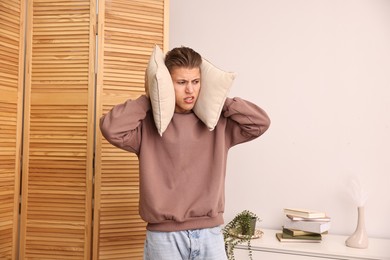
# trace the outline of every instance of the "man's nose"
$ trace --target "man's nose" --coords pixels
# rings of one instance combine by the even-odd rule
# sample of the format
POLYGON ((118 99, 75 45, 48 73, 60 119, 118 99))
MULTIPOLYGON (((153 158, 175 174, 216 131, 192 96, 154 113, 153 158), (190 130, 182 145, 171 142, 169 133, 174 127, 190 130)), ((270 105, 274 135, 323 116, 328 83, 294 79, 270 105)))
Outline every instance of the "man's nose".
POLYGON ((186 87, 186 93, 192 93, 194 89, 192 83, 188 83, 186 87))

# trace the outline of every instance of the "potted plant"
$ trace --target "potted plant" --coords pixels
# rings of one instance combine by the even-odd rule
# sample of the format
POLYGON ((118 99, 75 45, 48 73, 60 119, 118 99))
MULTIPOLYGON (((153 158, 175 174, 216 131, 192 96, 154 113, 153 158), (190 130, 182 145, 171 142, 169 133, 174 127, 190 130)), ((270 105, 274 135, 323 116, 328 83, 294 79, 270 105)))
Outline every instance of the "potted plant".
POLYGON ((235 260, 234 253, 234 247, 240 243, 247 242, 248 250, 249 254, 249 258, 252 259, 251 240, 252 239, 259 236, 255 235, 256 226, 256 222, 261 221, 259 217, 255 213, 245 210, 239 213, 223 228, 223 232, 225 244, 227 255, 229 260, 235 260))

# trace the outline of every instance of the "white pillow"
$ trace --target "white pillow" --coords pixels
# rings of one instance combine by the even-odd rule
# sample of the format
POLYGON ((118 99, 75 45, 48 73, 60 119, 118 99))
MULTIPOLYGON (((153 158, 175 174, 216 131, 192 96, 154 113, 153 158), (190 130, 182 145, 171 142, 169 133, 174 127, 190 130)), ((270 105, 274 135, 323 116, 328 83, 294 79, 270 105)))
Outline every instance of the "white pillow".
POLYGON ((173 116, 175 108, 175 94, 172 80, 169 71, 165 65, 164 58, 165 56, 157 44, 152 53, 146 70, 145 77, 145 86, 147 89, 151 102, 155 124, 160 135, 161 136, 166 129, 170 122, 173 116))
POLYGON ((236 76, 236 74, 231 72, 227 72, 220 69, 216 67, 207 60, 203 58, 201 68, 201 87, 199 96, 197 101, 194 107, 194 112, 199 118, 208 128, 211 132, 214 129, 220 117, 222 108, 223 108, 225 100, 236 76))

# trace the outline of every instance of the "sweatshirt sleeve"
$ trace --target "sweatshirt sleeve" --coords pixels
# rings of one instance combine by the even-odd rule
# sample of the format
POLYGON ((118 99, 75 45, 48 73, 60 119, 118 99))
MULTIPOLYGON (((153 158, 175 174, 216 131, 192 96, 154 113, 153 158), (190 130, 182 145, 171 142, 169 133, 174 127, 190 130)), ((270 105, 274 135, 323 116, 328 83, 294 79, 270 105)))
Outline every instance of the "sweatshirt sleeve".
POLYGON ((138 153, 141 139, 141 133, 140 129, 148 111, 151 109, 150 101, 145 95, 141 95, 140 97, 134 100, 128 100, 121 104, 115 106, 106 114, 100 118, 100 129, 102 134, 106 139, 109 142, 117 147, 131 152, 138 153))
POLYGON ((227 127, 228 135, 230 135, 231 146, 240 143, 252 140, 260 136, 269 128, 270 124, 270 119, 265 111, 256 105, 248 101, 242 99, 238 97, 232 98, 226 98, 224 106, 222 111, 222 115, 228 119, 227 127))

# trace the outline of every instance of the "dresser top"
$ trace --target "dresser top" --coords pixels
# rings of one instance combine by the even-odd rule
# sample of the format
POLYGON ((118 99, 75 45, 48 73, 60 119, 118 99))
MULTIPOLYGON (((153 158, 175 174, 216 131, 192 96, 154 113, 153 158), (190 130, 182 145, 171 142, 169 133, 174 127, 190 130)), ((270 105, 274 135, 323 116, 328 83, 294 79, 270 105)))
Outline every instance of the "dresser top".
MULTIPOLYGON (((345 245, 345 241, 348 237, 347 236, 328 234, 323 235, 323 240, 319 243, 286 242, 279 242, 277 239, 275 234, 281 232, 281 230, 261 229, 263 233, 262 237, 251 241, 252 251, 258 251, 271 252, 288 254, 312 256, 334 259, 351 259, 390 260, 390 239, 369 238, 369 246, 365 249, 360 249, 348 247, 345 245)), ((241 244, 236 246, 237 249, 247 249, 246 243, 241 244)))

